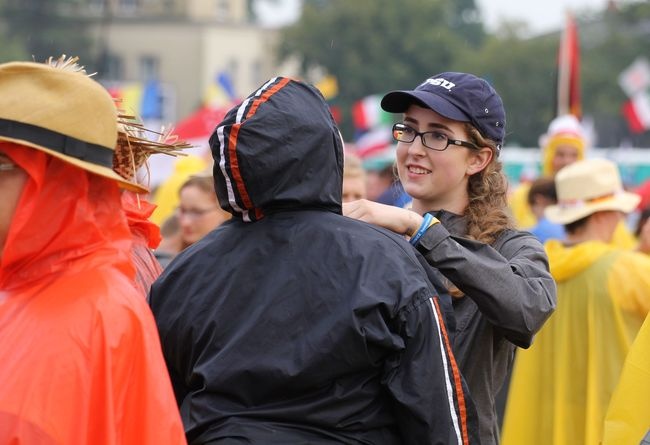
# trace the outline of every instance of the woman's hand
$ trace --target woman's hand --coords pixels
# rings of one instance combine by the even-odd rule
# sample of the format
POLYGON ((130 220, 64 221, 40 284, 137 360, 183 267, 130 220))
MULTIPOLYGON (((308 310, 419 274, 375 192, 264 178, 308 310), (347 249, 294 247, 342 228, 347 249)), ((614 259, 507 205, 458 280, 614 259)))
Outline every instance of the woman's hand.
POLYGON ((422 223, 423 217, 410 210, 388 205, 378 203, 364 199, 343 203, 343 215, 383 227, 396 233, 411 236, 416 232, 422 223))

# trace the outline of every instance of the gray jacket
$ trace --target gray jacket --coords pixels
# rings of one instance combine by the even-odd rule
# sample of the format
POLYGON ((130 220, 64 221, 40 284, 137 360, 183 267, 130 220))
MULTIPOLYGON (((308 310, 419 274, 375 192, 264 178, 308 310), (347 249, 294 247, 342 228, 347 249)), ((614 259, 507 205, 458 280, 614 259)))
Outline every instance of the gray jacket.
POLYGON ((495 404, 495 397, 502 385, 511 366, 516 346, 527 348, 531 345, 533 337, 556 307, 556 286, 549 271, 548 260, 541 243, 529 233, 513 230, 505 230, 492 246, 463 238, 467 232, 465 218, 445 211, 440 211, 435 214, 442 223, 432 226, 418 242, 417 248, 425 257, 428 263, 436 269, 450 282, 459 288, 467 296, 454 299, 454 313, 456 318, 455 353, 459 366, 466 379, 479 415, 481 441, 482 445, 499 443, 499 435, 495 404))

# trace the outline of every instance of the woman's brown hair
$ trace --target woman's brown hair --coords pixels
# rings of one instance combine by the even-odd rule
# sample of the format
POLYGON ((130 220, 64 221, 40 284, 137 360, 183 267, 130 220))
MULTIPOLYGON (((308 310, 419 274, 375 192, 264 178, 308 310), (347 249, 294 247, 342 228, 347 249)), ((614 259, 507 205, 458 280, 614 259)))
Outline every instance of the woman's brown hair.
POLYGON ((511 229, 515 227, 508 210, 507 197, 508 182, 503 170, 502 164, 498 159, 497 144, 493 141, 485 138, 469 123, 465 125, 471 142, 480 147, 489 147, 492 151, 492 160, 483 170, 469 177, 468 188, 469 203, 465 213, 467 223, 468 237, 489 244, 493 244, 504 229, 511 229))

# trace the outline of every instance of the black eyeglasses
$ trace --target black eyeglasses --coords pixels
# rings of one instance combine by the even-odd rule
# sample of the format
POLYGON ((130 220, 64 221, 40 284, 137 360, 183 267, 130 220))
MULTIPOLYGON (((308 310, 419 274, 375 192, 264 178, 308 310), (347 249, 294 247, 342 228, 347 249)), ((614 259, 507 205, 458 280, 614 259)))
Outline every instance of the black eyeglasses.
POLYGON ((445 134, 438 131, 419 132, 407 125, 399 123, 395 123, 392 128, 392 134, 394 139, 399 142, 412 143, 418 135, 420 136, 422 144, 428 148, 437 151, 445 151, 449 145, 462 146, 477 150, 479 149, 475 144, 465 141, 450 139, 445 134))

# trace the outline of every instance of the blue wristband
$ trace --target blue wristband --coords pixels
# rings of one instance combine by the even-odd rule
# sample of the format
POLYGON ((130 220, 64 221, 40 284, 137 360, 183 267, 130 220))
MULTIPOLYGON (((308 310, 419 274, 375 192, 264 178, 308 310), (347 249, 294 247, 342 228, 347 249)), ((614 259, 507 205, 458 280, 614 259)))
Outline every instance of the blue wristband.
POLYGON ((427 213, 424 216, 423 222, 413 237, 412 236, 409 241, 414 247, 427 230, 434 222, 434 218, 431 214, 427 213))

